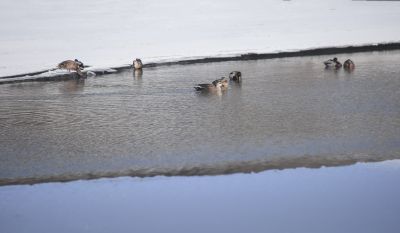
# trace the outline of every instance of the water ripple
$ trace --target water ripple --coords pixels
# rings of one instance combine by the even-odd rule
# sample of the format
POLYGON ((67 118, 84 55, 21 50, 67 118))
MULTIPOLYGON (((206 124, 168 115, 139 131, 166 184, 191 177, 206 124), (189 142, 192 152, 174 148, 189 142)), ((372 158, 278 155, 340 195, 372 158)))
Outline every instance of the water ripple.
POLYGON ((393 65, 400 57, 400 52, 368 53, 351 55, 357 66, 354 73, 325 71, 321 65, 326 56, 218 63, 164 67, 145 70, 140 78, 134 77, 132 71, 87 79, 83 81, 44 82, 40 83, 8 84, 0 85, 0 179, 4 184, 27 180, 64 180, 92 177, 127 175, 192 175, 215 174, 253 170, 299 166, 321 166, 333 163, 330 159, 334 157, 338 164, 345 164, 349 161, 369 161, 399 158, 400 144, 400 92, 399 67, 393 65), (228 74, 233 70, 242 70, 244 82, 240 85, 231 82, 228 91, 219 95, 194 92, 193 86, 198 83, 205 83, 228 74), (299 160, 307 160, 308 156, 320 158, 310 165, 306 165, 299 160), (278 160, 280 166, 272 166, 278 160), (242 167, 241 163, 251 164, 242 167), (388 64, 387 69, 381 64, 388 64))

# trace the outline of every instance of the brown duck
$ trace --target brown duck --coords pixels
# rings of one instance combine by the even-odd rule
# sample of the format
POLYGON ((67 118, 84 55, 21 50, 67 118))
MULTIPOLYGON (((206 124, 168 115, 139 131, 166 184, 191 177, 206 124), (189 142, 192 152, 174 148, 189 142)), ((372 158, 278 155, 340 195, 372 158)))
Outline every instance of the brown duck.
POLYGON ((84 76, 83 75, 81 71, 81 68, 83 65, 84 64, 76 59, 75 59, 76 61, 71 60, 67 60, 60 63, 59 63, 57 67, 60 69, 65 69, 69 71, 74 70, 72 71, 76 71, 80 76, 84 76))

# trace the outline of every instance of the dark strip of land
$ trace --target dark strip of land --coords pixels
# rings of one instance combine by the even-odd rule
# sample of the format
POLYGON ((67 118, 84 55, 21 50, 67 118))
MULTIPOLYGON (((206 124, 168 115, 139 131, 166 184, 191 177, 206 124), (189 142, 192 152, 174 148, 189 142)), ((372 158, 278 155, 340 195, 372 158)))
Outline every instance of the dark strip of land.
MULTIPOLYGON (((234 61, 241 61, 265 59, 292 57, 314 56, 347 53, 353 53, 366 52, 379 51, 400 50, 400 41, 395 43, 383 43, 368 45, 337 47, 329 47, 294 51, 271 53, 248 53, 237 56, 219 57, 210 57, 177 61, 152 63, 144 64, 144 68, 164 66, 196 64, 217 62, 234 61)), ((16 75, 0 77, 0 84, 33 81, 42 81, 63 80, 80 78, 75 72, 70 73, 50 76, 36 77, 34 76, 48 72, 49 70, 40 71, 16 75), (26 78, 19 80, 15 78, 22 78, 22 77, 26 77, 26 78), (32 75, 32 78, 28 77, 32 75), (11 80, 4 80, 9 79, 11 80)), ((114 67, 112 69, 118 72, 128 69, 132 69, 131 64, 126 66, 114 67)), ((91 71, 99 75, 109 74, 111 72, 101 71, 91 71)), ((86 71, 82 73, 86 75, 86 71)))
POLYGON ((128 170, 116 172, 93 172, 73 174, 67 174, 50 176, 34 177, 24 177, 8 178, 0 177, 0 186, 11 185, 15 185, 34 184, 52 182, 68 182, 76 180, 89 180, 103 178, 112 178, 124 176, 132 177, 136 177, 173 176, 187 176, 222 175, 238 173, 255 173, 270 170, 279 170, 295 168, 312 168, 346 166, 361 162, 378 162, 393 159, 400 159, 399 155, 392 155, 387 157, 374 155, 345 155, 317 156, 305 155, 297 158, 287 159, 282 158, 250 161, 233 162, 224 164, 201 165, 193 167, 184 167, 177 169, 161 169, 146 168, 134 170, 128 170))
POLYGON ((144 67, 150 67, 170 65, 181 65, 201 63, 232 61, 251 60, 268 59, 292 57, 314 56, 347 53, 351 53, 368 52, 375 51, 400 50, 400 43, 385 43, 381 44, 367 45, 358 46, 336 47, 331 47, 311 49, 295 51, 286 52, 270 53, 253 53, 243 54, 239 56, 223 57, 213 57, 197 59, 185 60, 172 62, 152 63, 144 65, 144 67))

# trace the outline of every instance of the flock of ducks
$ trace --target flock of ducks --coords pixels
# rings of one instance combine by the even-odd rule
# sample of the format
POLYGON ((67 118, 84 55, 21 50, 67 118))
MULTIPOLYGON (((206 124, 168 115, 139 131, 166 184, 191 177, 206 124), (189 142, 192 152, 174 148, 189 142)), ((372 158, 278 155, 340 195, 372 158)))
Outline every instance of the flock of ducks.
MULTIPOLYGON (((227 90, 229 84, 228 80, 224 77, 221 78, 213 81, 214 82, 208 83, 198 84, 194 87, 196 91, 222 91, 227 90)), ((77 59, 73 60, 67 60, 60 63, 56 66, 60 69, 65 69, 69 71, 76 71, 80 77, 83 77, 81 70, 85 67, 83 63, 77 59)), ((335 56, 333 59, 330 59, 324 62, 325 68, 331 68, 338 69, 342 67, 342 65, 335 56)), ((229 75, 229 80, 238 83, 242 83, 242 75, 240 71, 232 71, 229 75)), ((143 67, 143 63, 142 63, 141 59, 137 58, 133 60, 132 66, 135 71, 141 71, 143 67)), ((353 70, 355 67, 354 61, 347 59, 343 65, 344 69, 349 70, 353 70)))
MULTIPOLYGON (((58 69, 64 69, 69 71, 76 71, 80 77, 83 77, 83 75, 81 71, 85 67, 83 63, 77 59, 73 59, 75 60, 67 60, 60 63, 57 66, 58 69)), ((143 66, 141 59, 136 58, 133 62, 133 66, 135 70, 141 70, 143 66)))
MULTIPOLYGON (((213 81, 212 83, 208 84, 197 84, 194 88, 198 91, 220 91, 227 90, 229 84, 225 77, 221 78, 213 81)), ((81 70, 85 67, 83 63, 77 59, 73 59, 75 60, 67 60, 62 62, 58 64, 57 68, 61 69, 65 69, 69 71, 73 71, 77 72, 80 77, 83 77, 81 70)), ((229 74, 229 79, 234 82, 239 83, 242 81, 242 75, 240 71, 234 71, 229 74)), ((143 63, 142 63, 141 59, 137 58, 133 60, 132 67, 133 67, 135 71, 141 71, 143 67, 143 63)))

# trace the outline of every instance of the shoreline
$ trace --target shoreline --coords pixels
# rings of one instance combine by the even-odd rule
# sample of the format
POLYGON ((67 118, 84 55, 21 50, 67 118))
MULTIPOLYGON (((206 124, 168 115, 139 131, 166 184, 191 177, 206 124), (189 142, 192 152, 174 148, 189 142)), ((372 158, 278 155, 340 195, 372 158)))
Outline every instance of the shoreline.
POLYGON ((93 180, 103 178, 130 177, 136 177, 140 178, 162 176, 168 177, 183 176, 212 176, 234 174, 240 173, 244 174, 253 173, 258 173, 273 170, 281 170, 303 168, 317 169, 323 167, 340 167, 352 165, 359 163, 373 163, 400 159, 399 156, 382 157, 370 155, 364 155, 358 158, 350 155, 345 157, 337 156, 332 156, 325 158, 322 156, 301 156, 290 160, 284 159, 262 160, 246 161, 232 162, 224 164, 216 164, 212 165, 208 164, 200 165, 192 167, 186 167, 171 169, 166 168, 162 169, 152 168, 133 169, 117 172, 92 172, 73 174, 61 174, 52 176, 32 177, 10 178, 0 178, 0 186, 19 185, 30 185, 44 183, 62 182, 61 183, 79 180, 93 180))
MULTIPOLYGON (((326 47, 309 49, 294 51, 286 51, 274 53, 248 53, 235 56, 217 57, 208 57, 175 61, 157 62, 148 63, 143 65, 143 68, 149 68, 165 66, 199 64, 219 62, 238 61, 260 60, 281 58, 296 57, 316 56, 336 54, 347 53, 374 52, 375 51, 385 51, 400 50, 400 42, 394 42, 392 43, 381 43, 365 45, 361 45, 338 47, 326 47)), ((53 69, 49 69, 45 70, 27 73, 0 77, 0 84, 39 81, 54 81, 59 80, 61 81, 79 78, 78 74, 74 72, 58 74, 50 74, 46 75, 47 72, 55 70, 53 69)), ((90 70, 90 69, 82 71, 86 76, 88 71, 95 73, 97 75, 104 75, 114 73, 118 73, 133 67, 130 65, 122 65, 124 66, 113 67, 102 69, 98 69, 90 70)))

